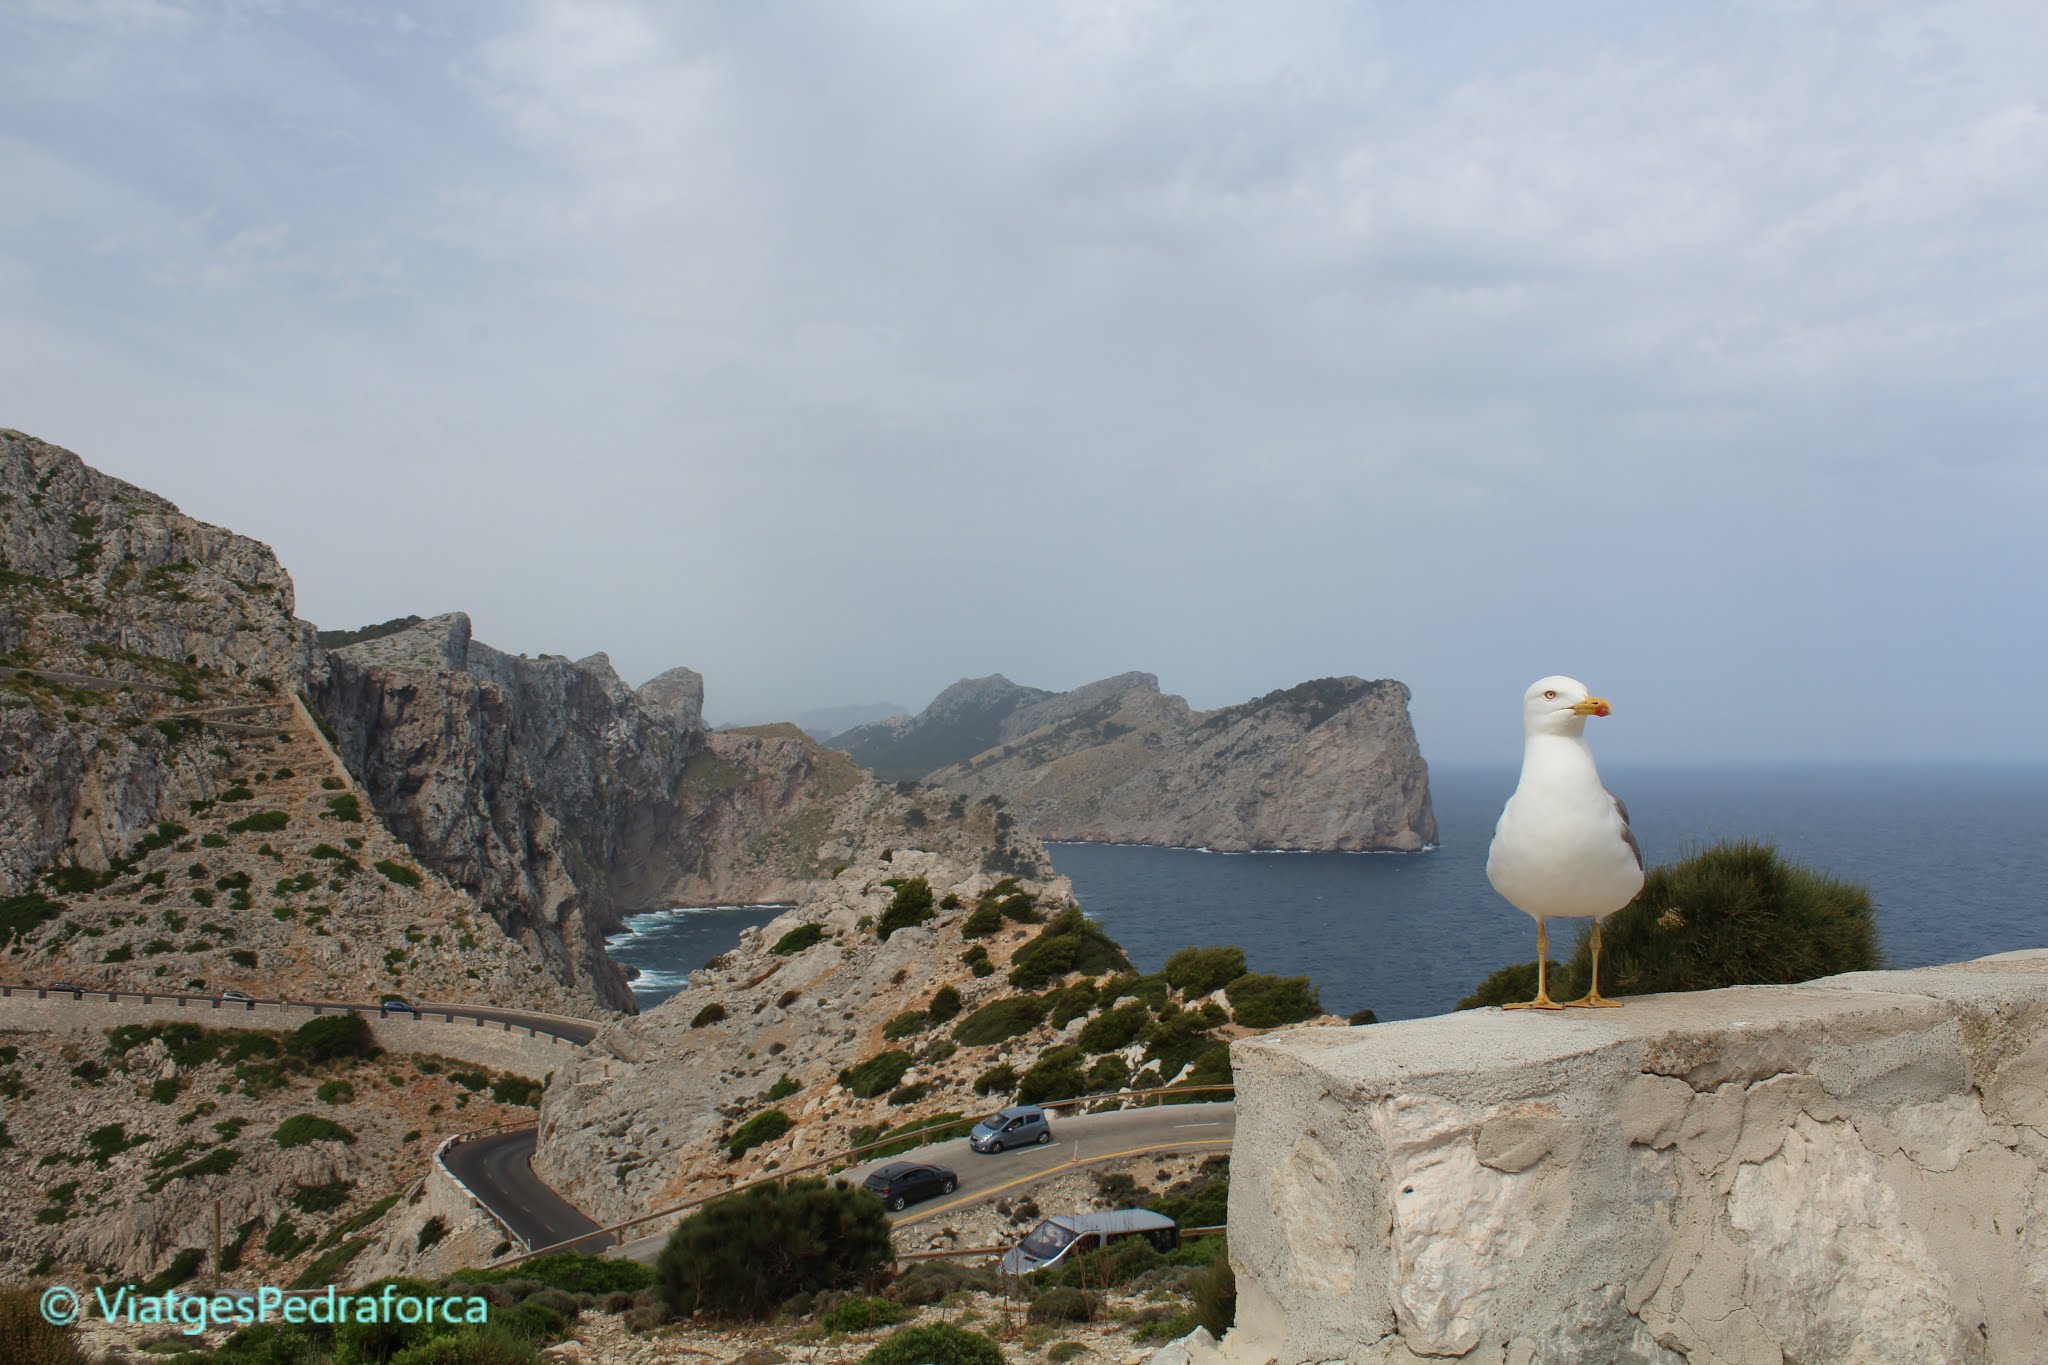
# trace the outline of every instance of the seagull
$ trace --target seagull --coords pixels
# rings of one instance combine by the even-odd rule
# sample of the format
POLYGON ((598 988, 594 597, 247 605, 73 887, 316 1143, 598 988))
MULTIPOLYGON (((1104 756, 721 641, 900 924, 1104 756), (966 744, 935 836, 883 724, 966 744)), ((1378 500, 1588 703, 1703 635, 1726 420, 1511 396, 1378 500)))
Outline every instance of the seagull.
POLYGON ((1487 874, 1492 886, 1509 902, 1537 921, 1538 983, 1536 998, 1505 1008, 1619 1007, 1599 994, 1600 921, 1632 901, 1644 883, 1643 861, 1623 803, 1604 788, 1583 733, 1588 716, 1609 716, 1611 705, 1574 678, 1555 674, 1531 684, 1523 699, 1524 759, 1518 786, 1505 805, 1489 851, 1487 874), (1547 918, 1592 916, 1592 986, 1585 997, 1562 1005, 1547 996, 1547 918))

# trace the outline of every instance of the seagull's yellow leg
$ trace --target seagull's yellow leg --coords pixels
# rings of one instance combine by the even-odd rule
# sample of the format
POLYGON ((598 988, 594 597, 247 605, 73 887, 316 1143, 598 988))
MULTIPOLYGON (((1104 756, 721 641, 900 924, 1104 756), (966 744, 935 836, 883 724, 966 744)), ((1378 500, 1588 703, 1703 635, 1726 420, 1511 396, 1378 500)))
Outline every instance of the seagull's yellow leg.
POLYGON ((1604 997, 1598 991, 1598 973, 1601 945, 1601 921, 1595 917, 1592 933, 1592 963, 1591 986, 1588 993, 1579 999, 1567 1003, 1566 1007, 1598 1008, 1603 1007, 1616 1008, 1621 1007, 1621 1003, 1604 997))
POLYGON ((1551 1000, 1547 993, 1547 925, 1545 919, 1537 918, 1538 949, 1538 989, 1536 997, 1532 1001, 1506 1004, 1503 1008, 1511 1010, 1520 1009, 1540 1009, 1551 1010, 1565 1008, 1562 1004, 1551 1000))

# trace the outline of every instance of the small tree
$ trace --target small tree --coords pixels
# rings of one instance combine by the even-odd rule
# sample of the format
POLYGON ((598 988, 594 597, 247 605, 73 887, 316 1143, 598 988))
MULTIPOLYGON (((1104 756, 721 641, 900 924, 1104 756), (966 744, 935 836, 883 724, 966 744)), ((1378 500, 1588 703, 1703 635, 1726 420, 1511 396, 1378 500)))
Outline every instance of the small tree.
POLYGON ((885 1210, 875 1195, 844 1182, 805 1178, 758 1186, 708 1203, 677 1226, 656 1262, 656 1287, 672 1311, 681 1316, 701 1312, 724 1319, 763 1320, 791 1295, 837 1289, 873 1289, 884 1279, 893 1256, 885 1210))
POLYGON ((1004 1356, 996 1342, 985 1336, 945 1323, 932 1323, 902 1329, 873 1348, 860 1359, 859 1365, 1004 1365, 1004 1356))
POLYGON ((1232 946, 1218 947, 1190 947, 1176 952, 1167 961, 1163 973, 1171 986, 1189 998, 1210 994, 1246 974, 1247 968, 1243 949, 1232 946))
POLYGON ((291 1037, 290 1050, 306 1061, 314 1064, 338 1058, 365 1058, 373 1056, 379 1051, 368 1023, 357 1014, 320 1016, 299 1027, 291 1037))
POLYGON ((935 917, 934 898, 926 878, 916 877, 905 881, 897 888, 890 904, 881 917, 877 926, 878 937, 885 940, 896 930, 920 924, 935 917))

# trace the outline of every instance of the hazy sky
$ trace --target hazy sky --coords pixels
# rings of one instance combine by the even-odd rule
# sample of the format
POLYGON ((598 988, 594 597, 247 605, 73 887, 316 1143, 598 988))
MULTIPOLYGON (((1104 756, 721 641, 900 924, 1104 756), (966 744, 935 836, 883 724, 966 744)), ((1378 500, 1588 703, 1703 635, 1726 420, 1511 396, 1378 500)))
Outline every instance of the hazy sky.
POLYGON ((0 0, 0 418, 276 548, 323 627, 461 609, 502 649, 610 656, 633 683, 680 662, 705 672, 715 718, 888 698, 916 708, 954 677, 992 672, 1054 688, 1137 667, 1206 707, 1333 672, 1406 680, 1430 758, 1515 760, 1520 691, 1540 673, 1574 672, 1617 703, 1598 736, 1604 757, 2048 758, 2048 10, 2036 3, 1675 4, 989 3, 352 3, 0 0))

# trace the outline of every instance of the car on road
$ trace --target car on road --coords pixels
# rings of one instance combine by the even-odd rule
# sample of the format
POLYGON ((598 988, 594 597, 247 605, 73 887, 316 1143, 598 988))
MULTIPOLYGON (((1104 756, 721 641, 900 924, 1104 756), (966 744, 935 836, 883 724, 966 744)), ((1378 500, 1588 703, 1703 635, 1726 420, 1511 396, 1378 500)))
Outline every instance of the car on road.
POLYGON ((984 1118, 975 1124, 969 1135, 970 1149, 982 1153, 993 1153, 1020 1146, 1051 1141, 1051 1134, 1046 1111, 1037 1105, 1009 1106, 984 1118))
POLYGON ((79 997, 85 988, 75 983, 67 981, 53 982, 45 988, 46 993, 67 992, 79 997))
POLYGON ((253 1005, 255 1001, 254 997, 248 993, 237 990, 223 990, 217 997, 221 1004, 234 1004, 253 1005))
POLYGON ((397 996, 387 996, 380 1001, 380 1016, 387 1016, 393 1014, 408 1014, 416 1019, 420 1017, 420 1011, 417 1005, 397 996))
POLYGON ((890 1210, 902 1210, 908 1203, 955 1191, 957 1178, 954 1172, 943 1167, 910 1162, 891 1162, 870 1173, 863 1182, 865 1187, 879 1196, 890 1210))
POLYGON ((1016 1246, 1005 1253, 998 1265, 1003 1275, 1027 1275, 1049 1266, 1078 1258, 1098 1248, 1132 1237, 1143 1237, 1162 1253, 1179 1246, 1179 1227, 1173 1219, 1143 1208, 1098 1213, 1054 1215, 1044 1220, 1016 1246))

